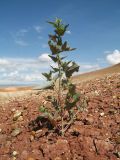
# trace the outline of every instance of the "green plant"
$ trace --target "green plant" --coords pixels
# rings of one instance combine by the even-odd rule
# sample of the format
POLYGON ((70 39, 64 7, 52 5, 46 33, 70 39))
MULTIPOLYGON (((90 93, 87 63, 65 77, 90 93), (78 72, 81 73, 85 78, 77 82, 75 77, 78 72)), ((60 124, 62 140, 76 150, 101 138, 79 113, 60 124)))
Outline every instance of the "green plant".
POLYGON ((55 30, 54 29, 54 34, 50 34, 48 44, 52 53, 52 54, 48 56, 51 58, 54 63, 55 63, 56 67, 51 66, 51 70, 47 73, 42 74, 46 77, 47 81, 52 81, 52 88, 55 92, 54 91, 54 96, 51 95, 47 96, 46 100, 52 104, 52 108, 48 109, 49 108, 44 105, 43 104, 40 108, 40 112, 42 112, 44 116, 48 117, 50 120, 55 122, 55 123, 54 127, 58 129, 63 137, 65 132, 73 122, 77 114, 80 110, 80 107, 78 103, 80 99, 80 95, 76 92, 76 85, 72 84, 70 79, 74 72, 78 72, 79 71, 79 67, 75 62, 69 61, 65 61, 63 60, 67 57, 62 56, 62 53, 66 51, 71 51, 76 49, 74 48, 70 48, 67 41, 63 42, 63 37, 69 25, 67 25, 63 24, 61 19, 56 19, 55 22, 47 22, 52 25, 55 30), (57 78, 54 78, 55 75, 58 75, 57 78))

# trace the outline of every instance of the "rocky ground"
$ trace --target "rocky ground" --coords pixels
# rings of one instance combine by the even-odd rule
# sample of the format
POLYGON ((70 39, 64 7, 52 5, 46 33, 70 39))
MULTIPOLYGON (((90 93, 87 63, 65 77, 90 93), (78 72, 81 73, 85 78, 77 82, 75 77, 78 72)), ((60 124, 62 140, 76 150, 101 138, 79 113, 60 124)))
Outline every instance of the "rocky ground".
POLYGON ((1 103, 7 99, 1 99, 0 114, 0 160, 116 160, 120 159, 120 73, 117 74, 111 74, 98 79, 87 81, 88 82, 77 83, 77 87, 78 91, 84 93, 88 99, 88 106, 83 112, 79 113, 75 122, 68 130, 65 134, 65 137, 63 138, 56 133, 44 127, 40 128, 36 126, 36 130, 32 130, 29 126, 29 123, 37 118, 40 114, 38 110, 41 103, 45 101, 44 96, 51 94, 51 90, 31 92, 25 96, 26 95, 18 96, 14 96, 14 98, 9 97, 5 103, 1 103))

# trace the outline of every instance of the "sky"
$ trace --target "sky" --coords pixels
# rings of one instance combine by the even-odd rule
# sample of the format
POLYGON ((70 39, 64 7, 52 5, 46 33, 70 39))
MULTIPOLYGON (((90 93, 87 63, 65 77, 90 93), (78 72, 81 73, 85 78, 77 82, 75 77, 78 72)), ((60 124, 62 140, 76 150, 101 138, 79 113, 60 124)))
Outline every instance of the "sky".
POLYGON ((49 65, 53 63, 47 55, 51 53, 47 44, 48 40, 48 34, 53 33, 53 28, 46 21, 54 21, 56 17, 61 18, 65 24, 69 24, 69 27, 65 35, 64 40, 68 41, 71 47, 78 48, 75 50, 68 54, 67 60, 71 60, 75 61, 80 65, 80 69, 79 73, 89 72, 90 71, 100 69, 115 64, 120 63, 120 0, 55 0, 10 0, 12 1, 4 0, 0 0, 0 85, 5 84, 14 84, 25 83, 27 84, 40 83, 45 80, 41 73, 44 72, 49 71, 49 65))

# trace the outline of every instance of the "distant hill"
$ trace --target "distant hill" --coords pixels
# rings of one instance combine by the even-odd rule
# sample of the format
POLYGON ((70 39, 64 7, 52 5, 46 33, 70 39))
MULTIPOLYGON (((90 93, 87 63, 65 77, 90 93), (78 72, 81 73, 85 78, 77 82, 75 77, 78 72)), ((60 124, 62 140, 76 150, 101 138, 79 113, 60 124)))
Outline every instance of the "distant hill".
POLYGON ((73 83, 74 82, 83 81, 91 80, 97 78, 102 78, 104 75, 109 74, 116 73, 120 73, 120 63, 115 65, 114 65, 103 69, 90 72, 82 74, 77 75, 73 77, 72 78, 73 83))

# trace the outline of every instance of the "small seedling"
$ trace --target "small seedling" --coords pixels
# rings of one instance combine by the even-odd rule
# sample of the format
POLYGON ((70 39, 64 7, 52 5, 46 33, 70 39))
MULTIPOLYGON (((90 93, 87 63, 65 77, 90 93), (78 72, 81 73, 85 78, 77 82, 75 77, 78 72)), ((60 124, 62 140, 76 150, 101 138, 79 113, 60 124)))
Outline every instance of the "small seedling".
POLYGON ((54 124, 54 128, 59 130, 59 132, 63 137, 65 132, 75 120, 76 116, 80 110, 79 102, 80 98, 80 94, 76 92, 76 86, 72 83, 70 79, 74 72, 78 72, 79 71, 79 67, 75 62, 71 61, 63 61, 66 57, 62 55, 63 52, 76 50, 74 49, 76 48, 70 48, 67 41, 63 41, 63 37, 68 28, 69 25, 67 25, 63 24, 61 19, 55 18, 57 19, 53 22, 47 22, 52 25, 54 29, 54 34, 50 34, 48 44, 52 53, 48 56, 52 59, 56 67, 51 66, 51 70, 47 73, 42 73, 45 77, 47 80, 52 82, 52 88, 54 92, 54 95, 49 95, 46 100, 51 103, 51 107, 50 110, 47 106, 43 105, 40 108, 40 112, 44 113, 43 114, 42 116, 48 117, 51 122, 55 122, 54 124), (58 78, 54 78, 55 75, 58 78))

